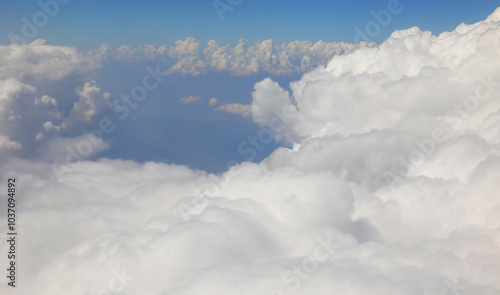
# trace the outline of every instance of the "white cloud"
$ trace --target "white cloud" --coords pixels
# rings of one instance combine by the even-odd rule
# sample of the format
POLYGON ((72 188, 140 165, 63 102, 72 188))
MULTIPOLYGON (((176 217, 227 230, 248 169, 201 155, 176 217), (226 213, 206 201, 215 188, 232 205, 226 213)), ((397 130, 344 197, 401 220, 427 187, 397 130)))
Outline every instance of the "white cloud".
POLYGON ((178 62, 166 71, 172 73, 179 73, 184 74, 197 75, 205 71, 205 65, 200 55, 200 44, 193 37, 189 37, 184 40, 179 40, 175 42, 175 47, 171 47, 168 51, 168 56, 173 59, 178 62))
POLYGON ((201 103, 202 101, 199 96, 191 96, 193 95, 186 97, 182 97, 179 101, 185 104, 197 103, 201 103))
MULTIPOLYGON (((500 45, 498 34, 498 22, 485 21, 471 25, 461 25, 454 31, 435 36, 428 32, 424 32, 415 27, 407 30, 394 32, 388 39, 377 48, 363 48, 351 54, 334 57, 326 67, 320 67, 304 75, 301 80, 291 83, 292 95, 273 82, 265 80, 257 84, 252 105, 252 113, 256 122, 263 126, 267 125, 274 115, 273 109, 289 108, 297 114, 290 124, 293 135, 299 138, 316 137, 337 134, 344 136, 366 133, 374 129, 389 129, 414 132, 419 135, 426 137, 435 125, 462 133, 467 128, 477 129, 472 125, 480 122, 461 121, 467 126, 460 127, 461 131, 444 120, 444 114, 453 108, 454 104, 469 103, 466 97, 474 95, 476 87, 482 87, 480 91, 487 91, 484 80, 500 79, 500 72, 496 64, 490 62, 499 58, 498 50, 492 50, 500 45)), ((483 116, 489 116, 498 110, 491 105, 487 105, 494 108, 478 112, 483 116)), ((479 108, 486 106, 487 101, 482 101, 479 108)))
POLYGON ((81 84, 99 65, 89 58, 78 53, 75 48, 69 47, 47 45, 44 40, 37 40, 27 45, 16 45, 0 46, 0 53, 3 57, 0 61, 0 134, 1 140, 0 145, 3 152, 16 150, 27 155, 33 156, 37 154, 37 149, 44 145, 45 141, 49 140, 60 132, 61 126, 70 124, 74 126, 88 120, 104 107, 104 99, 97 95, 100 90, 94 82, 85 83, 82 88, 81 84))
POLYGON ((215 110, 228 113, 239 115, 243 117, 248 117, 250 114, 250 105, 246 105, 237 103, 232 103, 234 104, 227 104, 218 106, 220 107, 215 108, 215 110))
POLYGON ((216 98, 214 97, 210 99, 208 103, 210 106, 214 106, 218 104, 219 103, 221 102, 216 98))
POLYGON ((74 104, 72 111, 77 116, 82 116, 81 120, 88 121, 94 117, 97 113, 105 107, 109 105, 108 100, 111 94, 107 93, 100 94, 101 89, 97 86, 95 81, 91 81, 84 84, 82 89, 75 90, 80 98, 79 101, 74 104))
POLYGON ((69 75, 84 75, 96 67, 96 65, 93 60, 79 53, 76 48, 71 47, 47 45, 44 40, 37 40, 28 45, 18 45, 0 46, 0 55, 5 57, 0 62, 0 79, 16 78, 21 81, 28 79, 45 79, 51 81, 61 80, 69 75))

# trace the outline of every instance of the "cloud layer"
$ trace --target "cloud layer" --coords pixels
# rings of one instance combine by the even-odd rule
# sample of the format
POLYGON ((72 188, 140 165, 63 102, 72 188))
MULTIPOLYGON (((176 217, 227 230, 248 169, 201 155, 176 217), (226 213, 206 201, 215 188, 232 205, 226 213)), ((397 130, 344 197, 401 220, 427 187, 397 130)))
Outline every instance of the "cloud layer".
MULTIPOLYGON (((437 37, 416 28, 396 32, 377 48, 362 48, 350 54, 334 57, 327 66, 319 67, 292 84, 291 94, 268 78, 256 84, 251 109, 252 118, 263 127, 253 141, 240 146, 242 154, 258 153, 274 137, 289 142, 294 148, 280 148, 260 164, 245 162, 234 166, 220 176, 173 165, 116 160, 80 161, 64 172, 47 180, 45 174, 51 163, 11 158, 0 169, 3 184, 8 177, 17 176, 21 190, 19 230, 22 234, 20 275, 27 284, 20 283, 20 294, 271 294, 473 294, 492 295, 500 293, 500 205, 498 197, 500 165, 499 135, 500 121, 500 64, 491 61, 500 60, 500 8, 487 19, 472 25, 462 25, 437 37)), ((14 92, 20 97, 36 91, 22 82, 5 80, 0 93, 11 100, 14 92)), ((98 87, 90 84, 79 91, 81 97, 91 97, 98 87)), ((52 97, 38 99, 46 108, 52 105, 52 97)), ((0 243, 0 252, 7 253, 7 246, 0 243)), ((7 288, 3 277, 0 290, 7 288)), ((178 44, 188 51, 190 44, 178 44)))

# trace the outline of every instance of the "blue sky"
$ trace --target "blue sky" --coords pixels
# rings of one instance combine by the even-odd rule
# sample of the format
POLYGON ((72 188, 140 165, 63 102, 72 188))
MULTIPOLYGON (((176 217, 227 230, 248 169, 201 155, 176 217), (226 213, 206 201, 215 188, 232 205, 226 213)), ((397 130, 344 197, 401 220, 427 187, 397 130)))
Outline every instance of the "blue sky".
MULTIPOLYGON (((231 114, 215 112, 205 103, 214 96, 223 103, 235 103, 250 104, 252 99, 251 94, 255 82, 266 78, 263 74, 246 77, 238 77, 225 73, 211 73, 192 77, 173 74, 159 87, 150 93, 150 97, 137 108, 131 111, 131 116, 123 121, 117 119, 117 115, 110 112, 102 115, 113 119, 117 126, 116 131, 107 138, 112 141, 112 148, 100 154, 99 157, 126 159, 133 159, 140 162, 151 161, 184 164, 200 169, 217 172, 225 171, 227 163, 234 161, 241 162, 248 159, 248 155, 238 154, 238 145, 259 133, 259 128, 250 119, 231 114), (179 103, 179 98, 190 95, 200 96, 204 103, 186 105, 179 103)), ((94 79, 107 86, 106 90, 112 93, 125 93, 133 85, 142 79, 145 64, 119 63, 106 64, 94 79), (117 70, 127 74, 116 79, 117 70)), ((265 145, 263 151, 258 151, 252 161, 260 161, 269 155, 279 144, 273 142, 265 145)), ((282 77, 272 76, 275 80, 284 85, 299 76, 282 77)), ((78 136, 79 130, 74 130, 73 134, 68 132, 67 136, 78 136)), ((86 127, 95 129, 95 123, 91 122, 86 127)))
MULTIPOLYGON (((355 26, 362 27, 372 19, 370 10, 379 11, 386 8, 388 1, 328 1, 324 0, 302 1, 275 0, 271 1, 257 0, 244 0, 231 11, 225 12, 223 22, 219 18, 211 0, 176 1, 135 1, 131 0, 113 1, 90 0, 86 1, 73 0, 60 7, 59 13, 52 17, 47 25, 41 29, 37 37, 48 40, 50 44, 75 46, 83 50, 95 48, 104 43, 116 47, 123 44, 134 46, 142 44, 171 44, 175 41, 191 36, 204 43, 212 38, 224 44, 235 44, 239 38, 246 38, 252 43, 260 40, 273 39, 279 42, 288 42, 296 40, 353 42, 355 26)), ((491 0, 477 1, 468 0, 450 1, 401 0, 402 12, 394 16, 390 23, 373 41, 382 42, 394 29, 402 29, 414 26, 437 33, 452 29, 461 22, 472 23, 483 19, 497 7, 498 1, 491 0)), ((8 43, 6 36, 9 32, 19 33, 23 24, 20 18, 25 17, 30 20, 40 8, 36 1, 0 1, 0 43, 4 44, 8 43)), ((225 4, 227 0, 220 0, 225 4)))

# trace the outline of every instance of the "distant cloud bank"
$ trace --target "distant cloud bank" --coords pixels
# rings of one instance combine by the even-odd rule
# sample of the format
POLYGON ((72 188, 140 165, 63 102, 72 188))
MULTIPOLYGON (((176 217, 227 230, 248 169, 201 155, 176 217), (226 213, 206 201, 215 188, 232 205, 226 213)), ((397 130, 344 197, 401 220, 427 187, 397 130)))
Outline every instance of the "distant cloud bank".
POLYGON ((266 73, 280 75, 298 74, 306 72, 320 65, 325 65, 333 56, 346 54, 363 47, 376 47, 375 43, 367 43, 353 44, 341 42, 328 42, 319 41, 315 43, 308 41, 297 41, 280 44, 272 40, 261 41, 249 46, 245 39, 240 39, 237 45, 233 47, 229 45, 220 45, 216 40, 210 40, 204 47, 191 36, 183 40, 176 41, 173 47, 150 45, 145 45, 134 48, 124 45, 114 49, 104 44, 98 49, 90 51, 89 55, 100 61, 120 60, 130 62, 146 60, 160 59, 174 64, 168 69, 168 73, 179 73, 189 75, 198 75, 212 71, 227 72, 239 76, 251 75, 258 73, 266 73))

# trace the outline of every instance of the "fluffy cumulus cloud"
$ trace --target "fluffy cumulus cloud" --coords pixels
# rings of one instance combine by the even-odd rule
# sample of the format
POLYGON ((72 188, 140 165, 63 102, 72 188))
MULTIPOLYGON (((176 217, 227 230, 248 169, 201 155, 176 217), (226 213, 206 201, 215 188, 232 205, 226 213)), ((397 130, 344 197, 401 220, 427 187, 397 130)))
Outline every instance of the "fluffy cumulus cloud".
POLYGON ((89 55, 99 61, 107 61, 111 59, 129 61, 160 59, 166 62, 175 63, 168 69, 167 73, 178 73, 186 75, 197 75, 212 71, 227 72, 239 76, 250 75, 263 72, 280 75, 303 73, 312 69, 319 65, 326 64, 333 56, 347 54, 363 47, 376 47, 375 43, 367 43, 353 44, 341 42, 327 42, 319 41, 315 43, 308 41, 296 41, 280 44, 270 39, 248 46, 246 39, 240 39, 237 45, 233 47, 229 45, 220 45, 216 40, 210 40, 204 48, 195 38, 189 37, 184 40, 179 40, 169 49, 165 46, 147 45, 134 48, 124 45, 112 50, 108 45, 102 45, 99 49, 90 51, 89 55))
POLYGON ((91 81, 85 83, 82 87, 75 90, 79 97, 78 101, 74 103, 70 116, 68 120, 72 119, 79 121, 88 121, 92 119, 99 111, 104 109, 105 107, 109 105, 109 100, 110 94, 105 92, 101 94, 101 88, 98 87, 95 81, 91 81))
MULTIPOLYGON (((19 294, 322 294, 471 294, 494 295, 500 294, 500 202, 498 197, 500 165, 499 133, 500 123, 500 65, 494 61, 500 60, 500 8, 486 20, 435 36, 415 28, 396 32, 377 48, 363 48, 347 55, 335 56, 327 66, 317 68, 292 84, 290 94, 268 78, 256 84, 251 109, 252 118, 262 127, 253 144, 241 148, 244 154, 251 147, 256 154, 272 136, 288 142, 294 147, 277 149, 260 164, 245 162, 234 166, 220 176, 175 165, 115 160, 79 161, 48 180, 45 176, 51 164, 11 157, 1 168, 2 183, 14 175, 18 179, 23 201, 18 203, 22 258, 19 262, 19 294)), ((36 91, 19 81, 7 81, 3 93, 15 93, 20 97, 36 91)), ((0 290, 7 291, 6 278, 2 275, 0 290)), ((1 243, 0 252, 7 253, 7 244, 1 243)), ((40 100, 51 106, 52 96, 40 100)))
POLYGON ((93 82, 83 83, 99 65, 92 59, 78 52, 75 48, 69 47, 47 45, 44 40, 36 40, 30 44, 24 45, 16 45, 0 46, 0 151, 16 151, 22 155, 35 154, 37 149, 65 129, 91 119, 97 113, 105 107, 109 93, 100 93, 100 88, 93 82))
POLYGON ((44 40, 39 39, 28 45, 12 45, 0 47, 0 79, 14 78, 21 81, 34 80, 34 83, 41 80, 46 81, 57 81, 65 78, 68 76, 86 75, 97 66, 93 60, 81 54, 73 47, 53 46, 47 45, 44 40))
POLYGON ((280 75, 281 74, 302 73, 326 62, 334 56, 349 53, 361 47, 374 47, 374 43, 351 44, 342 42, 333 42, 329 43, 321 41, 314 43, 307 41, 294 41, 290 43, 284 43, 280 44, 270 39, 248 46, 245 39, 240 39, 237 45, 231 48, 229 45, 220 46, 215 40, 210 40, 203 52, 206 67, 212 70, 221 71, 227 71, 235 75, 251 75, 259 72, 263 72, 280 75))

